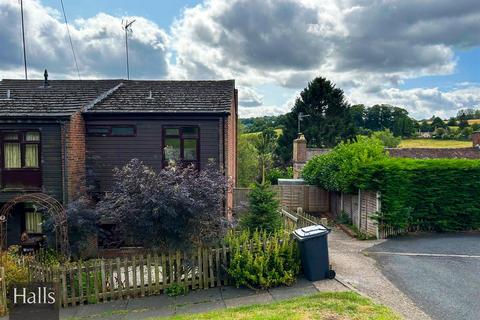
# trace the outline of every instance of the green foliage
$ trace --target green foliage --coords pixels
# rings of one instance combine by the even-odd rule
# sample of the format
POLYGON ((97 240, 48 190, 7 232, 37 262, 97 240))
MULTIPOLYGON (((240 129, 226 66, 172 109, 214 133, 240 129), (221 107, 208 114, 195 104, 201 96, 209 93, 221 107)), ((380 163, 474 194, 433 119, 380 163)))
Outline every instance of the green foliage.
POLYGON ((8 292, 12 286, 21 283, 27 283, 29 279, 29 274, 28 269, 25 263, 21 263, 24 258, 26 262, 33 257, 27 256, 23 257, 20 253, 20 246, 10 246, 7 251, 0 252, 0 266, 4 267, 5 271, 6 287, 8 292))
POLYGON ((289 163, 292 158, 292 142, 298 136, 297 127, 298 114, 301 112, 309 116, 301 121, 301 130, 304 134, 310 146, 315 147, 332 147, 343 141, 353 139, 355 135, 355 129, 349 106, 341 89, 335 87, 333 83, 323 77, 318 77, 311 81, 308 85, 300 94, 291 112, 287 113, 282 121, 283 128, 283 132, 278 141, 278 146, 275 152, 284 163, 289 163))
POLYGON ((174 297, 187 294, 188 292, 188 288, 185 286, 181 284, 177 283, 173 283, 165 289, 165 293, 169 296, 172 297, 174 297))
POLYGON ((275 232, 281 229, 282 225, 282 221, 279 211, 278 213, 279 203, 275 197, 275 193, 268 184, 255 184, 252 189, 249 195, 249 211, 242 216, 240 222, 241 229, 257 230, 256 229, 265 231, 271 233, 275 232))
POLYGON ((257 154, 257 150, 254 145, 252 141, 254 137, 243 135, 242 134, 239 136, 237 153, 238 157, 238 185, 241 187, 248 187, 256 181, 259 174, 259 163, 257 154))
POLYGON ((377 131, 372 133, 372 138, 374 138, 380 140, 385 147, 390 148, 394 148, 398 147, 401 141, 401 138, 399 137, 394 136, 392 132, 388 129, 386 129, 382 131, 377 131))
POLYGON ((271 166, 273 162, 273 153, 275 149, 278 136, 274 130, 270 128, 267 128, 260 133, 254 138, 253 143, 257 151, 259 165, 261 170, 261 183, 263 184, 265 183, 266 175, 267 168, 271 166))
POLYGON ((230 249, 231 255, 231 261, 227 271, 230 276, 237 287, 242 286, 257 289, 265 289, 281 285, 290 285, 294 283, 299 272, 300 266, 300 261, 296 243, 289 234, 280 232, 272 234, 265 232, 256 231, 252 232, 246 230, 240 234, 229 233, 226 238, 226 242, 230 249))
POLYGON ((271 184, 273 185, 277 185, 278 183, 278 179, 288 179, 293 178, 293 167, 290 166, 286 168, 272 168, 267 171, 266 177, 266 181, 271 184))
POLYGON ((415 120, 409 117, 407 110, 397 107, 385 104, 378 105, 374 105, 371 107, 367 107, 362 104, 351 106, 351 112, 353 120, 360 133, 363 134, 374 131, 381 131, 387 129, 391 131, 395 137, 408 137, 414 134, 417 124, 415 120))
POLYGON ((431 125, 433 129, 442 128, 446 128, 446 124, 445 123, 442 119, 438 117, 434 117, 432 121, 431 125))
POLYGON ((266 129, 276 129, 281 128, 281 124, 282 120, 286 115, 280 115, 278 116, 267 116, 251 118, 244 118, 240 119, 240 123, 244 128, 244 133, 254 133, 263 131, 266 129))
POLYGON ((317 156, 310 160, 305 166, 302 172, 302 176, 307 183, 320 186, 328 190, 348 192, 352 190, 357 177, 360 172, 362 166, 373 161, 384 159, 388 157, 384 150, 384 146, 380 140, 374 138, 362 137, 358 137, 358 141, 351 143, 341 143, 330 152, 326 154, 317 156))
POLYGON ((446 231, 480 229, 480 165, 480 161, 476 160, 452 159, 410 159, 392 158, 365 164, 361 169, 357 183, 358 187, 362 189, 377 190, 381 192, 381 213, 378 217, 381 224, 397 228, 408 228, 413 227, 426 230, 446 231))
POLYGON ((341 211, 341 212, 337 219, 337 223, 346 225, 350 225, 352 222, 350 217, 345 211, 341 211))

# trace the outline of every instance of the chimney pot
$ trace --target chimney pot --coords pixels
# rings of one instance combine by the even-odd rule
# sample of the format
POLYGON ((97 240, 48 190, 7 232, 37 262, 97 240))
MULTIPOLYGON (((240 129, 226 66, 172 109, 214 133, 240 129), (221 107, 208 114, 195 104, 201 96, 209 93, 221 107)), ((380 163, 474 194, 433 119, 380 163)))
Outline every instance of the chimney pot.
POLYGON ((7 89, 6 96, 7 99, 11 99, 11 93, 10 89, 7 89))

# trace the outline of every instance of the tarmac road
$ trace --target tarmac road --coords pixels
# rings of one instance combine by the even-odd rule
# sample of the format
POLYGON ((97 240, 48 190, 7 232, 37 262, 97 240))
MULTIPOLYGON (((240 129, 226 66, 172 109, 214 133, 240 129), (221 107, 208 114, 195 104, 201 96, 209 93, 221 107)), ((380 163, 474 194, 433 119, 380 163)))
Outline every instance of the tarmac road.
POLYGON ((480 319, 480 233, 449 233, 445 234, 427 234, 399 237, 373 246, 364 252, 376 260, 384 275, 414 302, 417 306, 434 319, 445 320, 480 319))

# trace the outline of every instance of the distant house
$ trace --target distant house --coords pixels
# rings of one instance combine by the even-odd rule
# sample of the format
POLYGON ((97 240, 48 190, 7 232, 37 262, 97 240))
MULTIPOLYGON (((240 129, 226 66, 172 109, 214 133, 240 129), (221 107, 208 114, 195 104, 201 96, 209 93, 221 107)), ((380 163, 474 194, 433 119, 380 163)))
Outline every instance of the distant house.
MULTIPOLYGON (((390 156, 394 157, 403 158, 429 159, 444 158, 480 159, 480 132, 474 132, 472 135, 472 147, 464 148, 386 148, 390 156)), ((301 172, 306 163, 312 158, 317 155, 328 153, 332 149, 322 148, 307 148, 307 141, 302 133, 298 138, 293 141, 293 168, 294 178, 298 178, 301 176, 301 172)))
MULTIPOLYGON (((36 194, 45 194, 52 197, 64 206, 85 192, 87 167, 93 168, 101 192, 108 191, 112 184, 112 169, 123 165, 133 158, 138 158, 146 164, 158 170, 166 166, 170 160, 190 163, 201 169, 210 161, 217 163, 235 184, 236 177, 237 111, 237 91, 233 80, 219 81, 146 81, 124 80, 49 80, 46 75, 44 80, 1 80, 0 85, 0 206, 21 195, 36 194)), ((41 216, 36 211, 35 201, 16 204, 10 217, 0 217, 0 226, 7 227, 7 236, 0 245, 19 243, 22 232, 31 235, 42 234, 41 216)), ((226 210, 232 207, 232 195, 227 194, 226 210)))

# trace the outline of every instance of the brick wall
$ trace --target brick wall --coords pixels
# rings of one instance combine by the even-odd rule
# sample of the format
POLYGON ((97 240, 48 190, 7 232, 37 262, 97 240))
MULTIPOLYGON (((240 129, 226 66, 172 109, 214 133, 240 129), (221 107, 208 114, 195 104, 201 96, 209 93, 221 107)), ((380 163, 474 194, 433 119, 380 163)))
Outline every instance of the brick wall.
POLYGON ((70 121, 66 126, 66 142, 67 162, 66 166, 67 174, 67 183, 66 187, 67 191, 67 202, 74 200, 76 198, 85 192, 86 188, 86 166, 85 162, 86 158, 85 127, 85 122, 80 111, 71 116, 70 121))
POLYGON ((227 217, 230 218, 232 217, 232 212, 234 203, 233 194, 233 189, 236 185, 237 171, 237 141, 238 107, 238 92, 235 88, 234 97, 230 110, 230 114, 227 118, 225 125, 225 141, 224 146, 226 150, 225 154, 226 173, 231 183, 231 187, 228 189, 226 202, 227 206, 227 217))

